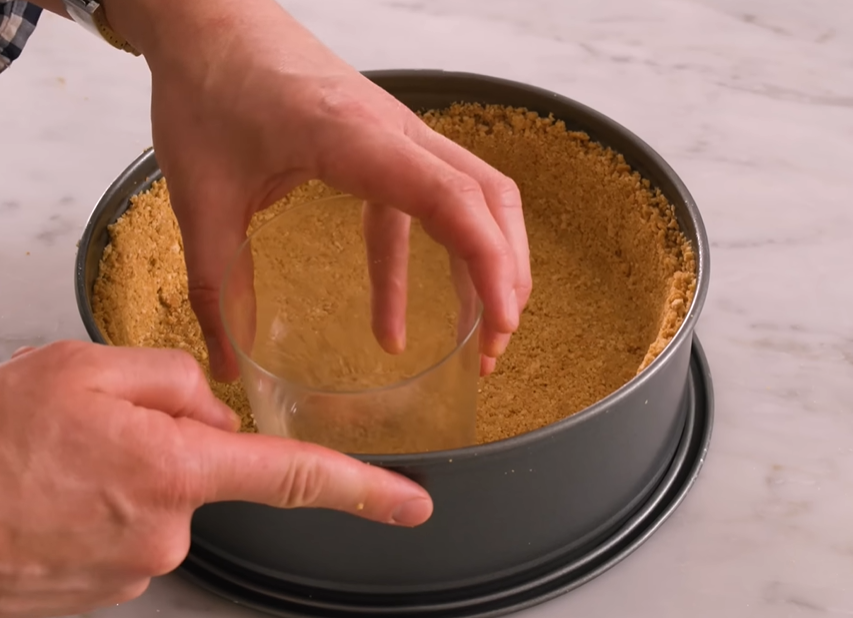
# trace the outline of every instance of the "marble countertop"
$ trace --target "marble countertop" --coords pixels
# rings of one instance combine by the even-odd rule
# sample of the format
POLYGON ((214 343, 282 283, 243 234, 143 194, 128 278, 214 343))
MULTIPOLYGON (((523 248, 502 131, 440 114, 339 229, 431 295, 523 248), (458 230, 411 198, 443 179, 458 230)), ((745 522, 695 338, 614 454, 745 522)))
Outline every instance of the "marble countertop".
MULTIPOLYGON (((564 597, 522 613, 525 618, 773 617, 853 616, 853 173, 853 3, 841 0, 387 0, 286 0, 285 4, 335 50, 359 68, 439 68, 486 73, 527 82, 568 95, 607 114, 645 139, 671 163, 695 196, 707 224, 712 246, 712 285, 698 331, 710 360, 716 391, 716 427, 710 454, 697 484, 673 517, 639 550, 606 574, 564 597)), ((102 191, 150 142, 147 73, 143 62, 111 50, 72 24, 46 16, 19 62, 0 77, 0 356, 6 357, 18 346, 86 336, 75 307, 72 281, 74 248, 89 213, 102 191)), ((94 614, 101 618, 247 618, 257 615, 201 592, 174 576, 158 579, 140 600, 94 614)))

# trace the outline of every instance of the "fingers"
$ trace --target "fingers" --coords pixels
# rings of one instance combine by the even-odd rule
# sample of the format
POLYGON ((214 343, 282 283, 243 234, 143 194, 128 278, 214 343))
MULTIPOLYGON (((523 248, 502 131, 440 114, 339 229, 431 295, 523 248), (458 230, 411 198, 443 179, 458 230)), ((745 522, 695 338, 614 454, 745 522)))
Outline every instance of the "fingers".
POLYGON ((513 252, 490 211, 478 182, 413 142, 408 137, 388 132, 370 132, 344 127, 342 131, 353 131, 351 135, 337 136, 337 144, 348 144, 347 148, 325 149, 327 156, 321 160, 321 175, 328 183, 353 194, 370 196, 377 203, 392 205, 409 215, 420 219, 427 232, 468 264, 470 275, 484 306, 484 321, 493 332, 510 333, 517 329, 519 318, 519 304, 515 288, 516 268, 513 252), (389 175, 394 177, 394 182, 388 182, 389 175))
MULTIPOLYGON (((246 237, 248 222, 239 196, 232 196, 223 187, 197 182, 196 193, 188 195, 178 187, 173 190, 170 185, 172 203, 180 225, 187 267, 190 303, 198 319, 207 345, 212 376, 219 381, 234 381, 239 375, 237 360, 226 333, 220 313, 220 289, 226 270, 246 237)), ((231 308, 241 316, 245 313, 254 317, 254 298, 250 291, 252 278, 251 257, 249 251, 235 266, 235 272, 229 279, 232 283, 228 299, 236 304, 231 308)), ((235 319, 234 324, 246 324, 235 319)))
POLYGON ((473 330, 479 317, 480 303, 466 264, 460 259, 450 254, 449 257, 451 278, 458 303, 457 330, 457 343, 461 343, 473 330))
POLYGON ((384 350, 391 354, 399 354, 405 350, 406 338, 407 276, 409 249, 410 217, 396 209, 372 203, 365 203, 363 213, 363 223, 369 275, 371 283, 371 301, 372 329, 375 337, 384 350))
POLYGON ((415 483, 389 471, 365 464, 337 452, 312 444, 260 435, 232 434, 214 431, 196 423, 186 423, 181 427, 189 434, 183 442, 191 448, 183 455, 187 463, 185 473, 189 475, 182 485, 200 491, 193 498, 197 504, 222 501, 250 501, 283 508, 312 507, 334 509, 376 521, 404 526, 416 526, 427 520, 432 512, 432 503, 426 491, 415 483))
MULTIPOLYGON (((413 138, 428 150, 457 169, 472 177, 479 183, 489 209, 497 224, 511 247, 516 267, 516 275, 514 286, 519 314, 529 299, 532 287, 529 247, 520 194, 517 187, 513 181, 464 148, 424 126, 413 134, 413 138)), ((484 351, 487 355, 495 357, 503 353, 509 341, 505 332, 487 329, 484 333, 484 351)))
POLYGON ((517 267, 515 285, 520 309, 525 306, 532 288, 532 280, 528 239, 523 213, 521 197, 516 184, 509 178, 472 153, 456 143, 425 127, 414 139, 428 150, 456 168, 474 178, 480 185, 491 213, 507 240, 512 249, 517 267))
POLYGON ((233 346, 247 357, 252 357, 257 323, 257 308, 254 284, 254 268, 251 248, 247 246, 237 254, 226 268, 223 280, 220 298, 215 316, 212 308, 206 315, 209 332, 219 333, 206 337, 208 349, 224 349, 230 355, 226 361, 221 357, 211 360, 211 372, 221 381, 230 381, 238 377, 237 353, 233 346))
POLYGON ((199 365, 189 354, 176 350, 92 346, 97 352, 98 371, 87 374, 88 386, 93 390, 125 400, 137 406, 160 411, 175 417, 187 417, 226 431, 236 431, 240 424, 238 416, 227 406, 214 396, 199 365))

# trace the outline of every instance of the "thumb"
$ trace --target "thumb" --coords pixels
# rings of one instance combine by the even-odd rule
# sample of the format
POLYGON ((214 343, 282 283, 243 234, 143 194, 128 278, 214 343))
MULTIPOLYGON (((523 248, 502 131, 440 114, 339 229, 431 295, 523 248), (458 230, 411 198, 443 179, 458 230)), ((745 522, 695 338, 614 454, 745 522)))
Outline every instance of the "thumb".
MULTIPOLYGON (((239 375, 237 359, 220 312, 220 290, 227 272, 240 246, 246 239, 247 222, 240 202, 227 198, 228 192, 206 190, 200 193, 192 193, 191 199, 178 191, 172 192, 172 204, 178 220, 183 240, 188 279, 189 299, 202 331, 207 346, 211 373, 218 381, 234 381, 239 375)), ((250 251, 244 251, 229 276, 226 312, 231 314, 228 326, 245 327, 254 323, 254 294, 252 288, 253 274, 250 251)), ((239 343, 243 349, 250 349, 253 332, 239 334, 239 343)))
POLYGON ((187 455, 188 474, 201 477, 189 479, 185 486, 197 488, 202 492, 194 498, 197 504, 225 501, 249 501, 281 508, 313 507, 337 510, 379 522, 411 527, 424 523, 432 515, 433 505, 427 492, 421 486, 402 476, 381 468, 368 465, 341 453, 308 443, 255 434, 232 434, 216 430, 192 421, 182 423, 183 430, 191 433, 184 442, 194 452, 187 455))

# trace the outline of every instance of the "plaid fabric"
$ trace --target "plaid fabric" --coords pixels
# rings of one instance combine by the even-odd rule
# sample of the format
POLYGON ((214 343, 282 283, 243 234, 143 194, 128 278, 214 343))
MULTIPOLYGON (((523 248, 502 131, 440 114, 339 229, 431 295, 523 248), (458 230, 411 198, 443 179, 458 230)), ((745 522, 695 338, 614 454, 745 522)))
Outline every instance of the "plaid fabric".
POLYGON ((0 74, 14 61, 18 58, 26 41, 32 33, 39 19, 42 9, 23 0, 0 0, 0 74))

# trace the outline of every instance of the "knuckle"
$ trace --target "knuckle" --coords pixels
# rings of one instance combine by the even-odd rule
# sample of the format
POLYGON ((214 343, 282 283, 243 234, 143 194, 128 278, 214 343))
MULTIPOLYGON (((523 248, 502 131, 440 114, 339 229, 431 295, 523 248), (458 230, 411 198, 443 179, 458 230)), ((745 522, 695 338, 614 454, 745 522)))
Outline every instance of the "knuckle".
POLYGON ((48 344, 45 349, 50 350, 51 354, 59 358, 70 360, 77 360, 81 357, 86 358, 93 356, 93 348, 95 344, 91 344, 80 341, 72 340, 62 340, 48 344))
POLYGON ((48 357, 54 364, 53 369, 50 373, 52 379, 61 384, 68 384, 77 382, 91 376, 91 368, 101 366, 102 360, 98 353, 102 349, 96 344, 70 340, 64 340, 49 344, 44 349, 48 357))
POLYGON ((289 467, 282 480, 279 490, 281 508, 298 508, 315 505, 318 501, 323 490, 327 483, 327 477, 324 467, 309 459, 305 461, 296 461, 289 467))
MULTIPOLYGON (((199 482, 198 471, 198 462, 186 453, 192 450, 182 435, 181 430, 159 439, 160 448, 148 458, 149 478, 155 480, 151 490, 159 506, 170 511, 181 511, 188 508, 201 506, 204 488, 199 482)), ((182 418, 178 418, 173 421, 179 426, 190 421, 182 418)))
POLYGON ((509 177, 503 174, 498 174, 494 181, 494 189, 497 196, 502 207, 507 208, 520 208, 522 200, 520 191, 516 182, 509 177))
POLYGON ((347 92, 337 88, 322 88, 318 95, 317 108, 322 117, 336 121, 353 122, 359 122, 370 119, 374 116, 373 108, 361 99, 347 92))
POLYGON ((193 487, 188 474, 181 469, 182 465, 176 457, 162 458, 170 463, 159 462, 154 467, 157 472, 157 476, 161 478, 161 482, 156 494, 158 502, 166 508, 174 509, 181 508, 189 504, 197 504, 196 497, 197 492, 193 487))
POLYGON ((526 306, 532 294, 533 287, 531 279, 528 279, 519 283, 516 289, 516 295, 522 307, 526 306))
POLYGON ((211 306, 217 306, 219 295, 219 288, 202 281, 190 281, 188 292, 188 296, 190 303, 194 310, 211 306))
POLYGON ((454 174, 443 180, 441 191, 445 197, 455 200, 461 198, 466 200, 473 199, 485 200, 480 184, 473 178, 465 174, 459 173, 454 174))
POLYGON ((220 292, 220 288, 205 281, 197 280, 190 284, 188 292, 188 300, 202 330, 206 334, 217 331, 221 324, 221 319, 219 306, 220 292))
POLYGON ((499 243, 495 243, 491 251, 491 261, 497 264, 513 277, 517 269, 514 252, 509 244, 505 241, 499 243))
POLYGON ((164 351, 170 355, 170 364, 172 368, 180 377, 184 384, 187 384, 190 388, 185 389, 185 392, 192 393, 196 392, 199 382, 205 379, 201 367, 194 357, 187 352, 182 350, 173 349, 164 351))

